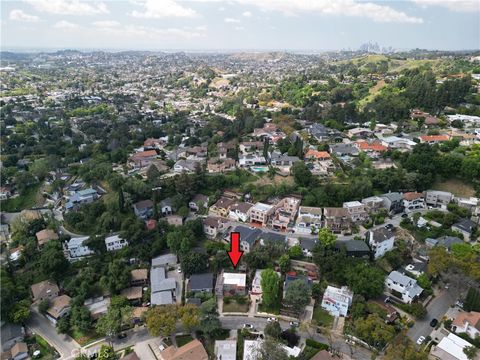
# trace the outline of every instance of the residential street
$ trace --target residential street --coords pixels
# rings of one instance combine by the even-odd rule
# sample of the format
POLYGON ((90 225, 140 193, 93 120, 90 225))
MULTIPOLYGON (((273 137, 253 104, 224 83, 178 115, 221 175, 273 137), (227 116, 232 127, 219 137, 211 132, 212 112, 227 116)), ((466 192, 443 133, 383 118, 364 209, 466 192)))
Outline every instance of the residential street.
POLYGON ((450 306, 454 304, 457 299, 458 294, 452 290, 442 290, 430 303, 427 307, 428 312, 426 318, 422 320, 417 320, 412 328, 408 332, 407 334, 415 343, 420 336, 428 336, 433 329, 430 325, 430 321, 435 318, 440 321, 443 315, 446 313, 450 306))
POLYGON ((67 335, 59 334, 57 333, 57 329, 42 315, 37 312, 37 310, 32 307, 30 317, 27 323, 27 327, 33 332, 37 333, 41 336, 60 353, 62 359, 69 359, 75 356, 76 351, 80 350, 80 345, 67 335))
MULTIPOLYGON (((256 330, 263 330, 268 322, 266 318, 239 316, 226 316, 224 317, 219 317, 223 328, 230 329, 241 329, 245 323, 253 325, 256 330)), ((343 337, 336 337, 332 335, 332 344, 335 348, 357 360, 367 360, 371 359, 371 352, 368 350, 360 346, 354 346, 347 344, 343 337)), ((322 343, 329 344, 329 340, 325 335, 316 333, 313 329, 308 332, 298 330, 298 332, 302 337, 311 338, 322 343)), ((285 321, 280 321, 280 325, 284 330, 290 327, 289 323, 285 321)))

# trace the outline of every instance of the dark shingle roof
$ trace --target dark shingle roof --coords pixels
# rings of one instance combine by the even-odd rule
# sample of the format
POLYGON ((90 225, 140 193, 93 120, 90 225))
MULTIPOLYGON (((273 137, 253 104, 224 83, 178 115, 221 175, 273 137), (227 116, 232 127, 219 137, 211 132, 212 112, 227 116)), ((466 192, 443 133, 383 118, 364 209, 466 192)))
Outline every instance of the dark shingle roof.
POLYGON ((207 289, 212 289, 213 287, 213 274, 211 273, 204 273, 202 274, 195 274, 190 276, 189 283, 189 287, 191 291, 207 289))
POLYGON ((241 241, 244 241, 251 245, 253 245, 259 238, 262 233, 263 232, 259 229, 255 228, 254 229, 244 226, 236 226, 233 231, 234 232, 239 232, 241 241))

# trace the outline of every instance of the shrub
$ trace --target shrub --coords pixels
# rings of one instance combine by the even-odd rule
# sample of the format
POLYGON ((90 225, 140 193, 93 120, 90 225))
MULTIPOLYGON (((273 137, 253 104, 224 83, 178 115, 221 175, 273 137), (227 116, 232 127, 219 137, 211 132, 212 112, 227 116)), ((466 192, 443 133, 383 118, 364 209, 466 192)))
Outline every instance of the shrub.
POLYGON ((330 347, 326 344, 318 342, 312 339, 307 338, 306 341, 306 345, 320 350, 328 350, 329 348, 330 347))

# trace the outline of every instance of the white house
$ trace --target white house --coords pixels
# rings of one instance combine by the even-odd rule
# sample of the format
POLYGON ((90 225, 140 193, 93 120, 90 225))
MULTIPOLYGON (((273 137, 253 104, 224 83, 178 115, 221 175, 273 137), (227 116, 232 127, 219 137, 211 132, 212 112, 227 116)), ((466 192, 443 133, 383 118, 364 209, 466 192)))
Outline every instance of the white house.
POLYGON ((241 155, 239 158, 239 166, 243 167, 255 165, 265 165, 266 163, 265 156, 261 155, 255 153, 253 154, 241 155))
MULTIPOLYGON (((447 336, 442 338, 442 340, 436 345, 432 346, 429 355, 429 359, 447 360, 468 360, 467 355, 463 351, 465 347, 473 346, 469 342, 452 333, 447 336)), ((478 359, 476 356, 474 359, 478 359)))
POLYGON ((407 193, 403 193, 403 203, 405 210, 406 214, 417 209, 422 209, 426 207, 423 193, 413 192, 405 192, 407 193))
POLYGON ((128 242, 120 237, 119 235, 114 235, 105 238, 105 243, 107 251, 112 251, 119 250, 126 246, 128 246, 128 242))
POLYGON ((249 211, 253 204, 242 202, 236 202, 231 205, 229 209, 229 213, 228 217, 233 220, 245 222, 247 222, 249 217, 249 211))
POLYGON ((85 237, 72 238, 63 244, 65 256, 70 261, 75 261, 91 255, 95 252, 83 243, 90 238, 87 236, 85 237))
POLYGON ((313 207, 299 206, 298 214, 294 230, 295 230, 295 233, 306 234, 316 233, 322 226, 322 212, 323 214, 322 208, 317 207, 313 207))
POLYGON ((392 231, 382 227, 375 230, 370 230, 367 234, 367 241, 370 246, 375 258, 376 259, 383 256, 386 252, 391 251, 394 247, 394 243, 395 237, 392 231))
POLYGON ((394 291, 401 295, 401 300, 405 303, 410 303, 421 295, 423 289, 418 285, 416 280, 409 277, 397 271, 392 271, 385 280, 385 284, 389 290, 394 291))
POLYGON ((480 335, 480 312, 470 311, 472 312, 463 312, 459 313, 452 323, 453 328, 454 332, 459 333, 466 333, 470 338, 474 339, 480 335))
POLYGON ((321 305, 322 308, 327 311, 333 316, 339 317, 340 316, 346 316, 349 308, 351 306, 353 299, 353 292, 349 288, 345 286, 338 288, 328 285, 324 293, 321 305))

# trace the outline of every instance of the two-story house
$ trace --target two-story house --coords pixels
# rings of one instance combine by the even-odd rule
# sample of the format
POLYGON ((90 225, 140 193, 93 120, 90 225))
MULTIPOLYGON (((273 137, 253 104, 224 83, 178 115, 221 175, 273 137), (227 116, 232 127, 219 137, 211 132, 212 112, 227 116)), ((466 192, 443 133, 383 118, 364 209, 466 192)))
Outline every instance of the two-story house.
POLYGON ((390 230, 382 227, 377 229, 368 231, 366 237, 367 235, 367 242, 372 250, 375 259, 384 256, 386 252, 390 251, 394 248, 395 234, 390 230))
POLYGON ((122 249, 124 247, 128 246, 128 242, 124 239, 123 239, 118 235, 113 235, 105 238, 105 243, 107 251, 114 251, 122 249))
POLYGON ((343 202, 343 208, 347 209, 348 214, 351 220, 355 223, 362 222, 368 219, 368 214, 365 208, 364 204, 358 201, 351 201, 347 202, 343 202))
POLYGON ((340 288, 335 287, 331 286, 327 286, 322 299, 321 307, 332 315, 336 317, 343 316, 343 317, 347 316, 348 310, 352 303, 353 299, 353 293, 348 287, 344 286, 340 288))
POLYGON ((416 280, 405 275, 397 271, 392 271, 388 276, 385 281, 385 285, 395 296, 399 298, 405 303, 410 303, 415 300, 420 296, 423 291, 423 289, 418 285, 416 280))

